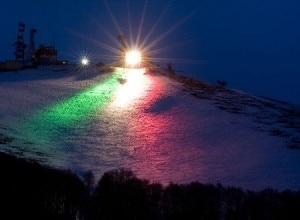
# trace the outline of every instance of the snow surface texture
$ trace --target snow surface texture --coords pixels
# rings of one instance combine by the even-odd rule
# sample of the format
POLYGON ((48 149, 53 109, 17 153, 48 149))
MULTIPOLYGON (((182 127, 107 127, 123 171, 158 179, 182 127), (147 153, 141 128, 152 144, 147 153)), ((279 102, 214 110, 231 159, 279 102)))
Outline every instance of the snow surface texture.
POLYGON ((1 151, 27 158, 31 158, 52 166, 70 169, 79 174, 91 169, 97 179, 106 171, 119 167, 131 168, 139 177, 166 184, 170 182, 187 183, 194 181, 205 183, 220 183, 226 186, 235 186, 253 190, 258 190, 270 187, 281 190, 289 189, 300 190, 300 111, 298 107, 282 102, 265 98, 251 96, 247 94, 177 76, 167 76, 154 72, 150 74, 126 73, 124 84, 112 78, 121 73, 104 73, 97 70, 79 70, 69 67, 46 67, 33 70, 27 70, 18 72, 0 73, 0 129, 1 151))

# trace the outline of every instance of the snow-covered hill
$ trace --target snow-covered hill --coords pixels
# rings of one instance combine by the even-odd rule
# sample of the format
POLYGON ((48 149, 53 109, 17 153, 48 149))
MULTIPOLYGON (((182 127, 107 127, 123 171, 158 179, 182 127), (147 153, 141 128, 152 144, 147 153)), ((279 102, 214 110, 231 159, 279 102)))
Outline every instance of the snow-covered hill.
POLYGON ((0 131, 1 151, 34 159, 53 166, 71 169, 79 174, 91 169, 97 178, 108 170, 121 167, 131 168, 139 177, 166 184, 170 182, 183 183, 198 181, 205 183, 217 183, 257 190, 269 187, 280 189, 300 189, 300 107, 283 102, 262 97, 257 97, 241 92, 179 76, 155 72, 146 75, 138 71, 125 74, 126 82, 121 84, 118 79, 124 75, 121 69, 109 74, 95 70, 79 70, 69 67, 47 68, 0 74, 0 131))

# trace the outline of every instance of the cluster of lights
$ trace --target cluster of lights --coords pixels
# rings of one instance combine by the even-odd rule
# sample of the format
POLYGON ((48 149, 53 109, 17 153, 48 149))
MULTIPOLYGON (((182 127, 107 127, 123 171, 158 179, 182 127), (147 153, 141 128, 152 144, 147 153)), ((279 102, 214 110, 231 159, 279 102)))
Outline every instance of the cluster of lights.
MULTIPOLYGON (((130 50, 125 53, 125 66, 129 68, 140 68, 140 67, 142 60, 142 55, 140 51, 138 50, 130 50)), ((90 65, 90 61, 87 56, 83 56, 80 61, 80 65, 83 67, 85 67, 90 65)))

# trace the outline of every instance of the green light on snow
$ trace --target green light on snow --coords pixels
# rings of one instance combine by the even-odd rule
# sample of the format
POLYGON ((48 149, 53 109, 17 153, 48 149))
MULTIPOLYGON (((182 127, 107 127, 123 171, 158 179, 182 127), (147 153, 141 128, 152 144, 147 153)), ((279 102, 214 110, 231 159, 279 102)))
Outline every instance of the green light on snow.
POLYGON ((23 128, 30 137, 36 141, 43 142, 55 141, 55 139, 60 137, 67 132, 93 119, 93 116, 103 108, 108 102, 112 96, 113 91, 115 90, 118 85, 118 78, 120 77, 120 73, 116 72, 107 79, 81 92, 70 98, 60 102, 41 111, 36 114, 27 122, 23 128))

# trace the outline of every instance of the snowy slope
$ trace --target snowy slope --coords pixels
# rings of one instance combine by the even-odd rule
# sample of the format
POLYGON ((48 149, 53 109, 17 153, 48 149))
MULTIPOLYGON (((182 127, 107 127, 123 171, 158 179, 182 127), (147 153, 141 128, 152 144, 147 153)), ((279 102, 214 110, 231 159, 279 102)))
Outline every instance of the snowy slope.
POLYGON ((252 96, 239 91, 235 91, 182 77, 165 75, 154 72, 150 74, 143 74, 138 72, 125 74, 127 81, 123 84, 117 80, 122 71, 111 73, 102 73, 96 70, 78 70, 68 67, 55 67, 33 70, 28 70, 17 73, 0 73, 0 80, 0 133, 15 139, 1 145, 1 150, 13 154, 33 158, 50 165, 71 169, 80 174, 90 169, 98 177, 106 171, 114 168, 125 167, 130 168, 140 177, 166 184, 170 182, 183 183, 198 181, 205 183, 218 183, 257 190, 268 187, 280 189, 300 189, 300 112, 299 107, 286 103, 261 97, 252 96))

